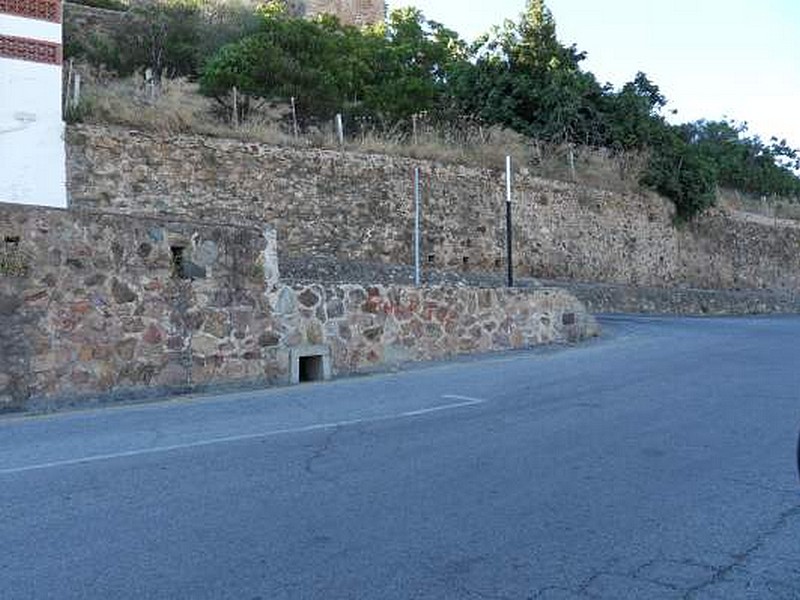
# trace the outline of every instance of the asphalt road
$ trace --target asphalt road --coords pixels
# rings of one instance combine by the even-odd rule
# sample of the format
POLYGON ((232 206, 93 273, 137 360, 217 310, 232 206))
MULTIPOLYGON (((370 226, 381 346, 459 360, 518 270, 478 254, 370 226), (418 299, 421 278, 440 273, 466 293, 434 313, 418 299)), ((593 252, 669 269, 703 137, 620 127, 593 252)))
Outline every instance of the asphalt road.
POLYGON ((614 317, 604 319, 604 338, 582 346, 495 356, 325 384, 37 417, 0 419, 0 597, 4 599, 50 598, 147 599, 456 599, 685 598, 689 599, 800 598, 800 493, 794 457, 800 418, 800 318, 696 319, 614 317))

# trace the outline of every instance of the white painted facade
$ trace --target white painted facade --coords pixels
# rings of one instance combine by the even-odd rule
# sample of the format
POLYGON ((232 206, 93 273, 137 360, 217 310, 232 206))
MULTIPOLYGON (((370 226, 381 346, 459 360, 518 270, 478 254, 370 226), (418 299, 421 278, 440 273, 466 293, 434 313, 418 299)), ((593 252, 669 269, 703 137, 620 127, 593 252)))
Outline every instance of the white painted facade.
POLYGON ((62 44, 62 29, 60 24, 37 20, 8 14, 0 13, 0 34, 46 41, 62 44))
MULTIPOLYGON (((67 206, 64 128, 61 104, 62 70, 61 65, 47 64, 14 58, 0 57, 0 202, 5 202, 60 207, 67 206)), ((4 14, 0 14, 0 35, 37 40, 61 44, 61 24, 53 23, 4 14)))

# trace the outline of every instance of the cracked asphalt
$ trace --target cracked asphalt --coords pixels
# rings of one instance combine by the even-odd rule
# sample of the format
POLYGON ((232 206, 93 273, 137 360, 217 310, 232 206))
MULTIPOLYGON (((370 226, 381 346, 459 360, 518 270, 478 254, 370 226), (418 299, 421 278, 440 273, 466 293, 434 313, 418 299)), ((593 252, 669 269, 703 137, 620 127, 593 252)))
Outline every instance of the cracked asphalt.
POLYGON ((620 316, 602 318, 603 338, 583 345, 484 357, 329 383, 32 417, 0 418, 0 599, 162 598, 301 599, 705 599, 800 599, 800 487, 795 465, 800 415, 800 318, 697 319, 620 316))

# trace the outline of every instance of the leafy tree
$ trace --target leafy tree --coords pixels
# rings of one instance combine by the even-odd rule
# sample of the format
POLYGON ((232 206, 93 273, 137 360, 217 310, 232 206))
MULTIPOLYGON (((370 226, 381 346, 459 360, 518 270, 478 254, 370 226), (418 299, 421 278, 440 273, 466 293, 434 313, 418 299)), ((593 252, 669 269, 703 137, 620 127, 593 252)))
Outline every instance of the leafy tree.
POLYGON ((686 222, 715 203, 716 197, 717 172, 712 161, 705 157, 702 152, 685 137, 685 132, 681 127, 665 125, 659 133, 659 139, 653 142, 650 159, 640 181, 674 202, 678 219, 686 222))
POLYGON ((153 0, 136 4, 125 13, 123 24, 113 38, 101 34, 86 38, 78 36, 68 28, 66 50, 68 56, 81 56, 93 64, 101 64, 125 77, 138 70, 151 69, 155 78, 184 76, 195 77, 207 59, 223 45, 255 31, 260 21, 251 7, 242 3, 211 0, 170 0, 157 2, 153 0))
POLYGON ((201 91, 221 99, 234 85, 241 91, 264 99, 297 99, 299 111, 308 118, 329 118, 334 112, 343 110, 393 124, 416 113, 435 110, 441 102, 453 64, 465 59, 466 49, 455 33, 436 23, 426 21, 419 11, 411 8, 393 12, 388 23, 363 30, 342 25, 333 17, 323 17, 313 21, 292 18, 277 5, 271 5, 264 13, 261 31, 224 48, 207 63, 201 79, 201 91))
POLYGON ((572 46, 564 46, 557 40, 554 19, 542 0, 529 0, 526 10, 518 23, 509 21, 478 41, 472 50, 477 58, 474 68, 462 69, 456 82, 456 96, 460 99, 463 110, 476 115, 488 122, 500 124, 532 137, 553 141, 584 140, 590 136, 595 101, 603 92, 592 74, 580 71, 579 66, 585 55, 572 46))
POLYGON ((602 144, 618 150, 641 150, 649 147, 658 140, 659 135, 665 127, 665 122, 659 113, 666 104, 666 100, 657 86, 643 73, 639 72, 631 82, 625 84, 618 93, 606 89, 602 104, 601 115, 598 117, 602 131, 602 144))
POLYGON ((222 48, 206 65, 200 80, 201 91, 220 100, 235 86, 242 93, 270 100, 297 98, 299 113, 307 118, 328 118, 362 87, 367 68, 359 61, 358 33, 355 28, 343 27, 331 16, 314 21, 292 18, 276 4, 265 7, 260 31, 222 48))
POLYGON ((800 198, 800 180, 793 171, 800 167, 797 151, 788 146, 785 140, 772 139, 770 144, 764 143, 759 137, 747 137, 747 125, 726 121, 700 121, 684 125, 685 134, 698 149, 706 159, 712 162, 717 170, 719 185, 758 195, 776 195, 800 198))
POLYGON ((406 119, 413 114, 440 110, 445 102, 449 80, 455 68, 467 60, 467 47, 457 34, 436 22, 428 21, 418 9, 409 8, 393 11, 390 15, 387 23, 373 28, 366 36, 373 36, 368 61, 375 76, 367 84, 364 96, 364 110, 386 122, 392 123, 406 119))

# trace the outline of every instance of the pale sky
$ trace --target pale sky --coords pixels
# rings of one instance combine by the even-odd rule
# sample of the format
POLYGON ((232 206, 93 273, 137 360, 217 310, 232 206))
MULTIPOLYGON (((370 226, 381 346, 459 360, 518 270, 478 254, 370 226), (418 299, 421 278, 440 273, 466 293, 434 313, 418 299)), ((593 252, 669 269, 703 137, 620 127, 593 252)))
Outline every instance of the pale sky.
MULTIPOLYGON (((555 17, 560 42, 574 44, 589 55, 582 67, 593 72, 602 83, 609 82, 617 86, 632 79, 637 71, 644 71, 661 89, 670 102, 667 108, 680 111, 673 120, 684 122, 701 118, 718 119, 725 117, 747 122, 751 131, 768 140, 770 136, 785 137, 793 147, 800 148, 800 0, 573 0, 549 0, 547 4, 555 17)), ((438 21, 471 39, 507 18, 516 19, 525 6, 525 0, 494 0, 487 2, 456 0, 390 0, 389 9, 411 5, 416 6, 430 19, 438 21)))

